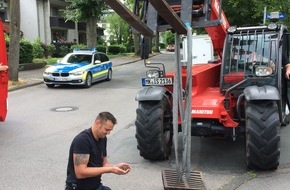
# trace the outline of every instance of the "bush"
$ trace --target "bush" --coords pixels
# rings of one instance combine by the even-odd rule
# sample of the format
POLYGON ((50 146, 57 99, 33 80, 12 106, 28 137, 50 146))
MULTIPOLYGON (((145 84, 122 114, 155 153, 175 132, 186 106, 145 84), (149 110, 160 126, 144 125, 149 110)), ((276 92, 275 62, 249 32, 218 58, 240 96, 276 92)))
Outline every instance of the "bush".
POLYGON ((131 46, 131 50, 128 52, 135 52, 135 46, 131 46))
POLYGON ((69 53, 70 48, 67 46, 61 45, 59 49, 60 49, 59 55, 60 57, 64 57, 67 53, 69 53))
POLYGON ((55 44, 54 46, 53 44, 47 45, 42 43, 42 47, 44 48, 44 55, 46 58, 54 56, 53 55, 53 54, 56 50, 55 44))
POLYGON ((115 55, 120 53, 121 51, 121 47, 118 45, 110 45, 108 48, 108 54, 112 54, 115 55))
MULTIPOLYGON (((23 63, 32 63, 33 57, 33 45, 28 40, 22 39, 20 41, 20 50, 19 54, 20 54, 19 60, 20 64, 23 63)), ((12 53, 9 54, 12 55, 12 53)))
POLYGON ((96 48, 97 51, 100 52, 106 53, 106 46, 102 45, 98 45, 96 48))
POLYGON ((126 47, 126 52, 129 53, 133 52, 134 48, 135 47, 129 46, 126 47))
POLYGON ((119 45, 120 47, 120 53, 125 53, 126 51, 126 47, 123 45, 119 45))
POLYGON ((48 65, 51 65, 57 63, 58 60, 62 58, 48 58, 46 61, 48 65))
POLYGON ((44 56, 44 49, 41 44, 40 39, 35 40, 32 44, 33 48, 33 57, 36 58, 43 58, 44 56))
POLYGON ((165 49, 165 43, 159 43, 160 49, 165 49))
POLYGON ((85 44, 75 44, 70 47, 70 51, 73 52, 74 49, 86 49, 87 48, 85 44))

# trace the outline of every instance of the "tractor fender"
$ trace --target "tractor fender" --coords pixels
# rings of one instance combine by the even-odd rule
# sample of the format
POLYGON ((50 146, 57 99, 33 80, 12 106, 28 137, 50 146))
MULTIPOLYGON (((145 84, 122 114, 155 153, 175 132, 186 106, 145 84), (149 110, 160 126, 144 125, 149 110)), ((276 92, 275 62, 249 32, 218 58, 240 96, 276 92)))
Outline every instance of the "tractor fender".
POLYGON ((279 92, 278 91, 276 87, 266 85, 264 86, 259 86, 253 85, 255 86, 250 86, 245 88, 244 91, 244 96, 247 101, 254 100, 279 100, 280 98, 279 92))
POLYGON ((162 100, 162 99, 164 96, 164 94, 171 93, 164 87, 149 86, 141 89, 137 94, 135 98, 136 101, 152 101, 150 100, 157 101, 162 100))

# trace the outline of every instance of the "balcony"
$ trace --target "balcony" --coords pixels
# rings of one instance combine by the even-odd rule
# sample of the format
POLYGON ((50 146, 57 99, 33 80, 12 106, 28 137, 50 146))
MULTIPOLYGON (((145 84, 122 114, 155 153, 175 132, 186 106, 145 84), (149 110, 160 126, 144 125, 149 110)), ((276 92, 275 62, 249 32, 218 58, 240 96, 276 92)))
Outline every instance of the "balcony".
MULTIPOLYGON (((78 23, 78 30, 80 31, 84 31, 85 33, 86 29, 86 23, 80 22, 82 23, 78 23)), ((104 36, 104 30, 106 29, 97 26, 97 36, 104 36)))
POLYGON ((67 23, 64 18, 59 17, 55 17, 51 16, 50 19, 50 27, 54 27, 68 29, 75 29, 75 23, 71 21, 67 21, 67 23))

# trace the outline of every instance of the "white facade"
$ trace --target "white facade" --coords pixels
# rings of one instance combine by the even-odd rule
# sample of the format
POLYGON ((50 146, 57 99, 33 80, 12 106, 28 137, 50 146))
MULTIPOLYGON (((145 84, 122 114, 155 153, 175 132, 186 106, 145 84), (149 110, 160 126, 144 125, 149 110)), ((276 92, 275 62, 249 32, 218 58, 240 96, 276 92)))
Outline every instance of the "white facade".
MULTIPOLYGON (((54 33, 60 32, 61 34, 65 34, 65 42, 78 42, 79 36, 77 24, 74 24, 74 29, 63 27, 60 23, 60 26, 52 26, 50 21, 51 17, 56 17, 55 20, 57 20, 57 17, 61 17, 58 14, 58 10, 64 8, 65 1, 53 0, 20 0, 20 29, 23 35, 22 37, 31 41, 35 41, 36 39, 40 39, 40 41, 46 44, 49 44, 54 41, 54 33)), ((6 13, 6 17, 5 21, 9 23, 10 21, 10 15, 9 10, 10 0, 7 0, 8 7, 5 11, 6 13)), ((0 0, 0 2, 4 0, 0 0)))
POLYGON ((23 33, 23 38, 33 41, 37 39, 38 38, 44 43, 50 43, 51 41, 51 35, 49 23, 49 18, 50 14, 49 9, 49 1, 24 0, 20 0, 20 14, 21 16, 20 29, 23 33))
MULTIPOLYGON (((41 42, 46 44, 57 43, 64 43, 68 44, 77 43, 86 43, 86 29, 84 23, 74 23, 70 21, 66 22, 64 18, 60 15, 60 10, 65 8, 67 4, 64 0, 20 0, 20 30, 23 35, 22 37, 30 41, 34 41, 39 38, 41 42)), ((2 5, 2 13, 0 8, 0 13, 5 16, 5 22, 9 25, 10 19, 10 15, 9 10, 10 0, 0 0, 0 6, 6 2, 7 8, 6 6, 5 11, 2 5)))

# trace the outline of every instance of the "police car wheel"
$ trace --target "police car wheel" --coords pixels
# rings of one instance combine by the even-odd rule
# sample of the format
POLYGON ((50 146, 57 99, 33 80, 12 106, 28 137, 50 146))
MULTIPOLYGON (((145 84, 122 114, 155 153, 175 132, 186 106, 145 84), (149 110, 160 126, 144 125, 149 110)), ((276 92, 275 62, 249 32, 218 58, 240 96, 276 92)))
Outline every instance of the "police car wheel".
POLYGON ((47 84, 45 85, 49 88, 52 88, 56 85, 52 84, 47 84))
POLYGON ((85 83, 85 87, 88 88, 90 88, 92 84, 92 76, 89 72, 86 77, 85 83))
POLYGON ((106 80, 109 81, 112 79, 112 70, 110 68, 108 71, 106 80))

